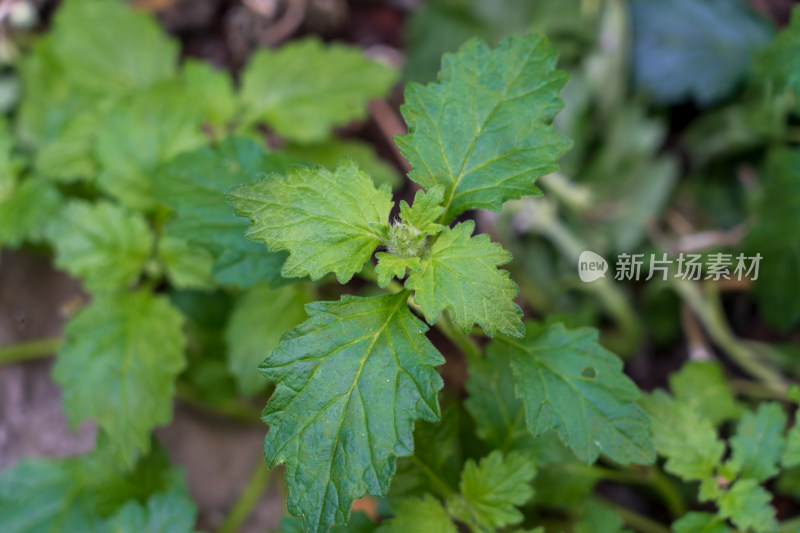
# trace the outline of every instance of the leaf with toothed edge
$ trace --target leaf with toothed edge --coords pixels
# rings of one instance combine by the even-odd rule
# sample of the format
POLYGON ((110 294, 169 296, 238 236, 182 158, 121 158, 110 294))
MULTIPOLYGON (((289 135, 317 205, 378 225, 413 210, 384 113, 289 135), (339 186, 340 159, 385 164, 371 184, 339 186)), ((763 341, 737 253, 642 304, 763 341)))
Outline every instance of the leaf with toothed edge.
POLYGON ((529 324, 525 338, 519 340, 501 337, 490 344, 488 351, 509 355, 517 394, 524 404, 528 428, 536 436, 555 428, 560 438, 582 462, 593 463, 601 453, 619 463, 651 464, 656 457, 649 435, 650 419, 636 403, 639 393, 635 384, 622 372, 622 361, 599 344, 597 331, 589 328, 567 330, 561 322, 545 327, 529 324))
POLYGON ((507 271, 497 268, 511 260, 511 254, 484 234, 473 237, 474 223, 469 221, 456 225, 453 229, 445 228, 431 247, 428 257, 424 258, 419 269, 411 272, 405 284, 406 288, 415 290, 415 302, 420 306, 427 321, 432 324, 436 322, 443 311, 447 308, 458 327, 467 332, 477 323, 492 337, 498 332, 518 337, 522 334, 522 310, 513 302, 518 293, 517 285, 511 280, 507 271))
POLYGON ((493 50, 478 39, 469 40, 456 54, 444 56, 438 82, 423 86, 412 82, 407 85, 401 112, 409 127, 409 133, 394 138, 412 167, 409 177, 427 189, 440 185, 444 187, 445 213, 443 221, 448 222, 467 209, 484 209, 499 211, 504 201, 541 193, 533 183, 536 177, 558 170, 557 161, 571 145, 570 141, 556 133, 550 124, 563 105, 558 95, 568 79, 567 73, 555 70, 556 52, 546 39, 537 35, 509 37, 493 50))
POLYGON ((237 214, 250 219, 252 224, 246 235, 252 239, 264 242, 273 250, 287 250, 290 254, 283 267, 283 277, 302 277, 308 275, 315 281, 328 273, 335 273, 340 283, 346 283, 370 258, 376 247, 383 242, 388 226, 389 213, 392 207, 391 189, 387 184, 376 190, 370 177, 350 159, 344 159, 333 173, 319 166, 315 168, 293 167, 287 177, 271 176, 257 183, 235 189, 229 196, 237 214))
POLYGON ((445 361, 424 335, 427 326, 411 314, 406 305, 408 293, 368 298, 345 296, 337 302, 318 302, 307 305, 309 319, 283 337, 279 348, 270 353, 260 367, 262 374, 277 385, 262 418, 270 427, 265 443, 265 455, 271 467, 281 463, 286 465, 286 479, 289 490, 288 506, 291 513, 303 517, 306 532, 325 532, 333 525, 347 523, 354 500, 366 494, 385 495, 395 470, 395 458, 413 454, 412 424, 418 419, 434 421, 440 416, 436 394, 444 383, 434 368, 445 361))

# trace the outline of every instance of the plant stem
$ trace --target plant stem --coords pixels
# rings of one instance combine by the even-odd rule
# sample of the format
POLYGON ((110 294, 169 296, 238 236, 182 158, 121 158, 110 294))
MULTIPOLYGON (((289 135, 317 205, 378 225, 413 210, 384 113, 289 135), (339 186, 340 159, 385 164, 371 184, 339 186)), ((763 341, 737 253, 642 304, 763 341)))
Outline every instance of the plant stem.
POLYGON ((644 470, 629 468, 625 470, 616 470, 596 465, 590 468, 605 480, 623 484, 634 484, 650 486, 655 492, 659 494, 671 515, 676 518, 684 515, 686 510, 684 500, 669 478, 656 468, 650 467, 644 470))
POLYGON ((263 458, 259 456, 256 466, 250 478, 238 498, 223 524, 217 529, 216 533, 236 533, 251 514, 262 494, 269 483, 272 471, 267 468, 263 458))
POLYGON ((54 354, 64 341, 62 336, 53 337, 24 342, 0 347, 0 364, 8 364, 42 358, 54 354))
POLYGON ((673 278, 670 283, 678 293, 688 304, 700 320, 712 341, 718 346, 739 366, 762 383, 776 394, 785 394, 787 385, 782 375, 769 365, 760 360, 757 354, 749 348, 733 334, 728 325, 719 298, 719 292, 714 283, 706 283, 703 293, 695 282, 673 278))

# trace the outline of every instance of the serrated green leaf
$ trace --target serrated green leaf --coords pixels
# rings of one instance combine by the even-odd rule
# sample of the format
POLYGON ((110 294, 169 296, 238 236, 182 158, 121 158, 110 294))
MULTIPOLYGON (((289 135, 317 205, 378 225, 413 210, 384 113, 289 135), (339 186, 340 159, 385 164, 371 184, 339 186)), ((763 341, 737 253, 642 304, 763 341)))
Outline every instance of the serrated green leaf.
POLYGON ((88 418, 96 420, 101 431, 109 438, 115 458, 130 466, 139 454, 150 449, 150 430, 169 421, 171 417, 174 381, 185 365, 184 353, 185 339, 182 331, 183 317, 164 298, 144 291, 100 297, 74 315, 65 328, 65 343, 59 351, 52 377, 63 387, 63 406, 73 426, 88 418))
POLYGON ((162 261, 168 278, 173 287, 180 289, 205 289, 213 287, 214 283, 211 274, 214 262, 213 256, 206 249, 190 245, 187 241, 165 234, 158 242, 158 258, 162 261))
POLYGON ((448 222, 467 209, 486 209, 498 211, 504 201, 540 193, 533 182, 536 177, 557 170, 557 160, 571 146, 568 140, 556 134, 550 123, 563 105, 557 94, 566 83, 567 74, 555 70, 556 54, 551 45, 541 36, 510 36, 493 51, 476 38, 464 44, 457 54, 444 56, 438 82, 424 86, 413 83, 407 85, 402 113, 409 127, 409 134, 396 137, 396 142, 413 168, 408 176, 427 189, 440 185, 444 186, 446 211, 443 220, 448 222))
POLYGON ((411 226, 420 232, 429 235, 434 235, 439 233, 443 229, 443 225, 434 223, 445 210, 441 205, 444 199, 444 188, 441 186, 435 186, 426 192, 421 190, 416 192, 412 207, 404 201, 400 201, 400 218, 406 224, 411 226))
POLYGON ((465 386, 469 396, 463 403, 475 422, 477 435, 490 447, 506 453, 511 451, 532 449, 536 440, 527 427, 523 402, 516 395, 514 379, 512 374, 510 356, 506 351, 488 350, 484 357, 469 361, 468 376, 465 386))
POLYGON ((97 164, 94 152, 94 144, 99 130, 103 124, 111 102, 102 101, 92 106, 87 105, 78 114, 67 121, 57 138, 43 144, 34 156, 34 162, 36 173, 54 182, 68 183, 80 180, 87 181, 93 178, 97 171, 97 164))
POLYGON ((128 502, 110 519, 107 528, 108 533, 191 533, 194 529, 194 524, 196 520, 197 508, 187 495, 178 491, 172 491, 153 495, 144 505, 134 501, 128 502))
POLYGON ((477 323, 491 336, 499 332, 518 337, 522 335, 522 311, 514 302, 519 287, 510 279, 508 272, 497 267, 511 261, 511 255, 499 244, 491 242, 488 235, 483 234, 473 237, 474 222, 468 221, 443 230, 431 247, 429 254, 422 260, 420 269, 409 274, 405 287, 415 291, 414 298, 430 324, 435 323, 446 308, 457 326, 467 333, 477 323))
POLYGON ((783 431, 787 421, 787 417, 779 403, 770 402, 760 404, 756 412, 746 411, 737 425, 736 435, 730 439, 732 453, 730 465, 742 478, 750 478, 762 482, 776 475, 779 470, 778 464, 786 442, 783 436, 783 431))
POLYGON ((296 143, 287 145, 282 151, 299 162, 323 166, 333 171, 342 159, 347 158, 353 159, 363 171, 367 173, 378 187, 387 183, 394 189, 402 185, 401 177, 395 166, 378 156, 373 145, 359 140, 338 138, 328 140, 322 143, 306 145, 296 143))
POLYGON ((201 111, 189 99, 178 81, 160 84, 144 91, 135 92, 117 101, 109 110, 97 134, 96 143, 96 154, 100 170, 97 179, 97 185, 124 205, 134 209, 145 210, 152 209, 155 205, 153 177, 157 168, 182 152, 192 150, 204 145, 207 141, 202 132, 203 117, 201 111))
POLYGON ((562 324, 558 323, 542 328, 530 325, 523 340, 500 337, 488 346, 489 351, 510 357, 517 397, 524 403, 528 428, 536 436, 555 428, 561 440, 584 462, 592 463, 601 453, 622 464, 632 463, 648 464, 654 461, 653 445, 649 436, 649 418, 635 403, 639 395, 638 389, 622 370, 622 361, 599 344, 597 331, 587 328, 568 330, 562 324))
POLYGON ((278 172, 288 169, 289 161, 279 155, 267 153, 254 141, 231 136, 213 148, 203 148, 180 155, 159 170, 155 179, 155 194, 158 199, 173 210, 174 215, 166 227, 167 234, 185 240, 193 246, 208 250, 214 257, 213 276, 220 283, 248 287, 262 281, 277 282, 281 280, 280 269, 286 257, 285 252, 269 253, 263 245, 243 238, 248 222, 234 215, 225 198, 225 194, 236 187, 253 182, 258 172, 278 172))
POLYGON ((675 533, 729 533, 729 530, 724 521, 713 514, 704 512, 690 512, 672 524, 672 531, 675 533))
POLYGON ((687 404, 702 417, 717 425, 727 420, 738 419, 742 412, 742 407, 738 404, 727 383, 720 365, 714 361, 691 361, 683 365, 679 372, 670 375, 669 379, 670 387, 675 397, 679 401, 687 404))
POLYGON ((187 99, 196 105, 202 106, 202 114, 207 125, 216 130, 221 130, 217 133, 224 133, 224 128, 234 119, 238 109, 238 102, 234 90, 232 78, 227 71, 217 70, 207 62, 189 59, 183 63, 181 75, 187 99))
POLYGON ((375 249, 383 240, 388 228, 389 213, 392 207, 391 190, 385 186, 377 190, 368 175, 361 171, 353 161, 344 159, 333 173, 321 167, 312 168, 296 167, 291 169, 286 177, 272 176, 257 183, 234 190, 229 197, 238 215, 249 218, 252 224, 246 235, 252 239, 264 242, 273 250, 287 250, 290 254, 283 267, 282 275, 286 277, 302 277, 308 275, 315 281, 330 272, 334 272, 340 283, 346 283, 370 258, 375 249))
POLYGON ((99 452, 79 457, 64 459, 25 459, 15 466, 0 473, 0 521, 4 533, 109 533, 106 519, 127 502, 146 502, 151 495, 163 491, 184 492, 185 488, 182 474, 170 466, 164 453, 154 453, 138 463, 133 471, 124 475, 110 466, 106 458, 99 452))
POLYGON ((383 288, 386 287, 393 278, 404 279, 408 268, 413 271, 420 269, 420 261, 419 257, 400 257, 392 254, 381 252, 376 253, 377 264, 375 269, 378 276, 378 285, 383 288))
POLYGON ((376 533, 417 533, 423 531, 441 533, 457 533, 458 531, 444 507, 433 496, 427 495, 419 499, 401 499, 393 502, 392 507, 395 517, 377 528, 376 533))
POLYGON ((167 36, 152 16, 136 12, 123 2, 112 0, 66 0, 54 17, 52 37, 54 54, 60 63, 68 67, 65 71, 70 84, 81 89, 103 95, 143 89, 174 75, 178 57, 178 45, 167 36))
POLYGON ((791 90, 800 95, 800 57, 797 52, 800 48, 800 10, 794 8, 790 22, 772 41, 768 47, 758 53, 754 59, 752 68, 756 77, 771 82, 777 91, 791 90))
POLYGON ((414 456, 398 459, 396 472, 392 479, 389 498, 419 496, 429 493, 445 498, 456 492, 462 465, 462 446, 459 438, 460 414, 457 406, 453 405, 443 411, 440 421, 435 423, 420 421, 415 424, 414 433, 414 456))
POLYGON ((276 50, 261 49, 255 54, 243 72, 241 97, 245 108, 246 119, 253 122, 264 121, 280 135, 290 140, 306 143, 324 140, 329 135, 332 128, 366 116, 366 106, 369 100, 380 97, 387 93, 397 75, 391 69, 366 57, 361 50, 339 44, 323 45, 321 41, 312 38, 290 43, 276 50))
POLYGON ((800 465, 800 426, 795 423, 786 435, 786 445, 781 458, 781 463, 784 468, 790 468, 800 465))
POLYGON ((227 323, 225 337, 228 348, 227 355, 228 368, 236 379, 241 392, 246 395, 255 394, 264 388, 268 382, 258 373, 258 366, 270 352, 278 347, 281 337, 291 329, 299 325, 306 317, 304 306, 310 301, 307 291, 296 284, 274 289, 268 285, 258 285, 251 288, 239 298, 227 323))
POLYGON ((8 183, 0 185, 6 191, 0 191, 0 247, 17 247, 26 241, 38 242, 43 239, 47 225, 58 210, 61 198, 58 191, 45 181, 35 178, 29 178, 17 183, 13 176, 9 176, 8 183))
POLYGON ((154 239, 143 216, 129 211, 123 207, 103 201, 92 204, 77 200, 69 203, 49 226, 47 234, 55 249, 56 266, 82 279, 87 289, 95 293, 113 291, 127 286, 136 281, 151 253, 154 239))
POLYGON ((778 526, 775 516, 776 511, 771 505, 772 497, 770 493, 760 486, 755 479, 742 479, 735 482, 733 486, 718 499, 719 515, 724 518, 728 518, 738 528, 742 530, 754 531, 756 533, 772 533, 778 531, 778 526))
POLYGON ((533 496, 533 490, 530 484, 536 473, 536 469, 530 456, 518 453, 512 453, 505 456, 499 451, 495 451, 481 460, 479 465, 472 460, 466 461, 460 482, 461 497, 453 501, 452 509, 456 512, 456 517, 469 524, 476 525, 479 529, 492 530, 519 523, 524 517, 516 507, 524 504, 533 496))
POLYGON ((353 501, 366 493, 385 495, 395 468, 395 457, 409 455, 413 452, 412 425, 418 419, 433 421, 440 417, 436 394, 443 382, 434 368, 445 361, 423 334, 428 328, 406 308, 407 293, 367 298, 344 296, 337 302, 318 302, 307 305, 309 319, 284 337, 279 348, 271 353, 260 367, 261 372, 277 386, 264 413, 264 421, 270 426, 265 445, 265 454, 270 465, 285 464, 289 493, 288 508, 293 515, 304 516, 306 532, 326 531, 334 524, 347 523, 353 501))
POLYGON ((703 418, 687 404, 676 401, 662 390, 657 390, 641 398, 640 403, 651 418, 653 444, 659 454, 667 458, 663 469, 687 481, 703 480, 712 476, 725 451, 725 444, 717 438, 717 433, 714 427, 708 420, 703 418))
POLYGON ((744 246, 750 256, 761 255, 763 259, 760 263, 758 279, 754 280, 754 290, 759 306, 759 312, 768 323, 785 331, 800 320, 800 300, 792 295, 800 293, 800 226, 797 222, 797 214, 800 210, 800 150, 773 149, 769 154, 764 174, 764 187, 762 196, 755 209, 755 219, 745 239, 744 246))

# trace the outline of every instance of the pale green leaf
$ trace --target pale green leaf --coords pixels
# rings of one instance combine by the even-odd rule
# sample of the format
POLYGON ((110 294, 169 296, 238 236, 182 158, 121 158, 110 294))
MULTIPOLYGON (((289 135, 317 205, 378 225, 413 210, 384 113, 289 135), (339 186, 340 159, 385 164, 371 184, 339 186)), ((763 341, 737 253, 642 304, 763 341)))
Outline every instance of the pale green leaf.
POLYGON ((137 213, 132 213, 123 207, 102 201, 92 204, 76 200, 68 204, 48 228, 48 237, 55 249, 56 265, 83 280, 87 289, 93 292, 113 291, 128 286, 137 280, 151 253, 154 239, 144 217, 137 213))
POLYGON ((635 404, 640 393, 633 382, 622 372, 622 361, 599 344, 597 331, 587 328, 568 330, 560 322, 543 328, 529 325, 525 338, 517 340, 501 336, 489 345, 488 351, 510 357, 517 395, 525 405, 527 426, 534 435, 540 435, 552 429, 556 430, 561 440, 585 463, 594 462, 601 453, 621 464, 633 463, 648 464, 654 461, 653 445, 649 436, 649 417, 635 404))
POLYGON ((182 473, 170 467, 165 454, 160 452, 150 455, 138 463, 133 471, 124 474, 113 467, 101 452, 67 459, 25 459, 16 465, 0 473, 0 521, 3 533, 108 533, 107 517, 119 509, 127 502, 146 502, 153 494, 165 491, 183 493, 185 489, 182 473))
POLYGON ((400 499, 393 502, 392 507, 395 517, 377 528, 376 533, 418 533, 422 532, 451 533, 457 533, 458 531, 444 507, 433 496, 427 495, 421 498, 400 499))
POLYGON ((714 361, 691 361, 683 365, 679 372, 670 375, 669 380, 671 390, 678 401, 688 404, 694 411, 717 426, 724 421, 738 418, 742 412, 742 408, 735 399, 727 383, 720 365, 714 361))
POLYGON ((742 479, 735 482, 733 486, 718 499, 719 515, 724 518, 728 518, 737 528, 758 533, 772 533, 777 532, 778 526, 775 516, 776 511, 771 505, 772 495, 757 483, 756 479, 742 479))
POLYGON ((783 431, 787 421, 787 417, 779 403, 770 402, 760 404, 756 412, 748 411, 741 417, 737 426, 736 435, 730 439, 732 452, 730 464, 740 477, 753 479, 762 482, 776 475, 779 471, 778 464, 786 442, 783 436, 783 431))
POLYGON ((409 126, 409 134, 396 137, 396 141, 413 168, 409 177, 427 189, 439 184, 445 187, 445 222, 466 210, 479 208, 499 211, 504 201, 540 193, 533 182, 536 177, 557 170, 557 160, 570 146, 569 141, 555 133, 551 126, 554 116, 563 106, 558 94, 566 83, 567 74, 555 70, 556 52, 541 35, 511 36, 493 50, 475 38, 463 45, 456 55, 445 55, 438 82, 423 86, 413 83, 407 85, 401 111, 409 126))
POLYGON ((651 418, 653 441, 657 452, 666 458, 665 470, 687 481, 703 480, 712 476, 725 451, 725 444, 717 438, 717 432, 711 422, 703 418, 687 404, 676 401, 662 390, 656 390, 651 394, 643 396, 640 402, 651 418))
POLYGON ((414 297, 429 323, 434 324, 446 308, 457 326, 467 333, 477 323, 491 336, 499 332, 518 337, 522 335, 522 311, 514 302, 519 287, 510 279, 508 272, 497 267, 511 260, 511 254, 504 250, 500 244, 491 242, 488 235, 483 234, 473 237, 474 223, 470 221, 443 230, 431 247, 429 255, 423 259, 419 270, 410 272, 405 287, 416 291, 414 297))
POLYGON ((169 280, 172 286, 181 289, 205 289, 215 286, 211 275, 214 259, 210 252, 200 247, 190 245, 186 240, 164 234, 158 241, 158 257, 162 262, 169 280))
POLYGON ((729 530, 724 521, 713 514, 704 512, 690 512, 672 524, 672 531, 675 533, 729 533, 729 530))
POLYGON ((92 106, 85 106, 81 112, 64 124, 63 130, 58 137, 47 143, 43 144, 34 156, 34 162, 36 173, 52 181, 66 183, 80 180, 87 181, 93 178, 97 171, 97 164, 94 154, 94 145, 98 132, 106 117, 110 104, 106 102, 100 102, 92 106))
POLYGON ((419 231, 428 235, 434 235, 439 233, 443 228, 443 226, 435 223, 439 216, 444 212, 445 208, 441 206, 444 198, 444 188, 441 186, 435 186, 426 192, 419 189, 415 195, 413 205, 409 206, 405 201, 400 201, 400 217, 403 222, 419 231))
POLYGON ((392 206, 391 193, 388 185, 376 190, 370 177, 360 170, 352 160, 344 159, 333 174, 322 167, 311 168, 297 167, 291 169, 286 177, 272 176, 252 185, 238 188, 229 195, 238 215, 247 217, 253 223, 246 235, 250 238, 267 243, 271 250, 286 250, 290 253, 281 273, 286 277, 302 277, 308 275, 315 281, 330 272, 334 272, 340 283, 346 283, 369 260, 374 250, 383 240, 388 228, 389 213, 392 206))
POLYGON ((574 529, 574 533, 620 533, 625 532, 623 520, 615 510, 609 506, 595 499, 590 499, 587 503, 581 521, 576 524, 574 529))
POLYGON ((178 56, 178 44, 167 37, 164 31, 152 16, 135 12, 126 3, 115 0, 66 0, 54 17, 52 37, 54 55, 65 68, 66 75, 73 86, 102 95, 140 90, 175 75, 178 56))
POLYGON ((252 122, 264 121, 278 134, 290 140, 307 143, 324 140, 334 126, 343 125, 352 120, 365 117, 368 100, 386 95, 395 78, 395 73, 389 68, 366 57, 361 50, 340 44, 325 45, 313 38, 293 42, 275 50, 262 49, 255 54, 243 72, 241 97, 244 105, 246 119, 252 122))
POLYGON ((178 81, 157 85, 147 90, 134 93, 116 102, 108 112, 97 134, 96 154, 99 164, 100 172, 97 177, 97 185, 127 207, 142 210, 151 209, 157 204, 153 192, 153 182, 156 169, 182 152, 198 148, 207 142, 202 132, 203 117, 199 108, 190 101, 178 81))
POLYGON ((134 500, 127 503, 110 519, 107 528, 108 533, 193 533, 197 512, 197 508, 189 497, 184 492, 172 491, 153 495, 144 505, 134 500))
POLYGON ((398 459, 396 472, 392 479, 389 498, 419 496, 430 493, 444 498, 456 492, 462 467, 462 444, 459 438, 460 424, 460 412, 457 405, 452 405, 443 411, 440 422, 417 421, 414 430, 414 456, 398 459))
POLYGON ((130 466, 141 452, 146 452, 150 446, 150 432, 154 427, 167 423, 171 419, 175 379, 185 366, 184 351, 183 317, 164 298, 144 291, 99 297, 72 317, 65 329, 65 343, 59 351, 53 373, 54 379, 62 386, 64 408, 73 426, 86 419, 94 419, 112 445, 114 457, 130 466))
POLYGON ((189 59, 184 62, 182 69, 182 77, 186 97, 193 103, 201 107, 203 116, 207 125, 222 133, 227 125, 233 121, 238 109, 238 103, 230 74, 226 71, 216 69, 207 62, 189 59))
POLYGON ((800 210, 800 149, 775 148, 769 152, 766 165, 762 172, 763 192, 755 207, 754 217, 744 243, 748 258, 760 254, 763 259, 760 263, 758 277, 754 282, 754 291, 762 318, 770 324, 785 331, 800 321, 800 299, 794 296, 800 292, 800 226, 797 222, 797 214, 800 210))
POLYGON ((401 279, 405 278, 407 269, 418 270, 420 266, 420 261, 419 257, 400 257, 392 254, 379 252, 375 255, 378 262, 375 269, 378 276, 378 285, 383 288, 387 286, 394 277, 401 279))
POLYGON ((378 156, 373 145, 362 141, 351 139, 331 139, 321 143, 307 145, 294 143, 286 146, 282 151, 298 161, 311 165, 320 165, 334 171, 342 159, 347 158, 353 159, 363 171, 370 175, 377 187, 387 183, 394 189, 402 185, 402 179, 396 167, 378 156))
POLYGON ((255 141, 232 137, 221 142, 214 148, 203 148, 180 155, 158 170, 155 179, 155 194, 158 199, 173 210, 174 214, 166 227, 167 234, 183 239, 193 246, 207 250, 214 256, 213 275, 217 282, 245 287, 267 280, 273 282, 281 280, 280 269, 286 256, 284 252, 269 253, 264 245, 247 240, 244 236, 248 223, 233 213, 225 198, 225 194, 236 187, 252 183, 259 172, 279 172, 288 168, 289 160, 278 155, 267 153, 255 141))
POLYGON ((781 460, 783 467, 788 468, 794 467, 800 465, 800 426, 795 423, 786 435, 786 446, 783 452, 781 460))
POLYGON ((270 352, 278 347, 281 337, 287 332, 301 323, 306 317, 304 305, 309 302, 309 295, 305 289, 297 285, 292 285, 276 288, 264 284, 253 287, 239 297, 226 326, 225 339, 228 347, 227 356, 228 368, 236 379, 241 392, 246 395, 252 395, 263 389, 268 382, 258 373, 258 366, 270 352))
POLYGON ((457 510, 457 517, 466 523, 476 525, 481 529, 491 530, 519 523, 524 517, 516 507, 524 504, 533 496, 533 490, 530 484, 537 471, 529 455, 514 453, 505 456, 499 451, 495 451, 481 460, 479 465, 470 459, 465 464, 460 485, 461 497, 455 501, 453 508, 457 510))
POLYGON ((385 495, 395 468, 395 457, 413 454, 412 425, 418 419, 433 421, 440 415, 436 395, 443 382, 434 368, 445 361, 423 334, 428 328, 407 309, 407 293, 367 298, 344 296, 337 302, 316 302, 307 306, 309 319, 284 337, 279 348, 271 353, 260 367, 261 372, 277 386, 264 413, 264 421, 270 426, 265 445, 266 457, 271 467, 281 463, 286 464, 286 479, 289 490, 288 508, 292 514, 304 516, 306 532, 323 532, 333 525, 347 523, 353 501, 366 493, 385 495))
POLYGON ((45 181, 35 178, 29 178, 17 183, 13 176, 9 176, 8 181, 0 186, 4 190, 0 192, 0 247, 19 247, 24 241, 39 242, 44 238, 46 227, 58 210, 60 202, 60 196, 57 190, 45 181))
POLYGON ((463 403, 475 422, 477 435, 490 447, 506 453, 510 451, 532 449, 537 439, 529 431, 526 423, 524 405, 516 395, 514 379, 511 368, 510 356, 507 351, 490 349, 483 358, 470 360, 468 368, 469 376, 465 385, 469 396, 463 403))

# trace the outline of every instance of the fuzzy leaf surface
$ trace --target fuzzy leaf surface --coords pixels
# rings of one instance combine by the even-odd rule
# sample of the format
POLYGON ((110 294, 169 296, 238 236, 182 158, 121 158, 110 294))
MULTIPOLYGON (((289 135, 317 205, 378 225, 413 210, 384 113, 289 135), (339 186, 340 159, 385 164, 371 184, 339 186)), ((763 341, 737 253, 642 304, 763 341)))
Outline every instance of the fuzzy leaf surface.
POLYGON ((61 214, 49 227, 48 236, 56 250, 56 264, 68 272, 83 279, 85 285, 91 292, 106 292, 123 288, 136 280, 150 255, 153 244, 153 237, 143 216, 129 211, 123 207, 104 201, 91 204, 81 201, 73 201, 64 208, 61 214))
POLYGON ((390 68, 369 59, 359 49, 339 44, 327 45, 316 39, 306 39, 288 44, 277 50, 262 49, 255 54, 243 74, 241 95, 248 120, 265 122, 280 135, 290 140, 306 143, 323 140, 329 136, 332 128, 366 116, 366 108, 369 100, 380 97, 387 93, 397 75, 390 68))
POLYGON ((180 155, 159 170, 154 184, 157 198, 173 210, 173 217, 166 226, 167 234, 183 239, 193 246, 207 250, 215 257, 211 275, 219 282, 247 288, 260 281, 280 281, 280 269, 286 256, 285 252, 269 253, 262 244, 246 240, 243 235, 248 225, 247 221, 234 215, 225 198, 225 194, 240 186, 253 183, 260 172, 282 172, 289 168, 289 160, 281 156, 266 152, 254 141, 230 136, 214 148, 203 148, 180 155))
POLYGON ((468 459, 463 471, 460 485, 461 497, 458 501, 464 505, 453 506, 459 510, 459 518, 466 522, 475 524, 484 529, 493 530, 518 523, 524 518, 516 507, 525 503, 534 495, 530 483, 537 472, 530 456, 517 453, 513 453, 505 456, 499 451, 495 451, 477 463, 468 459))
POLYGON ((429 255, 422 260, 420 268, 410 273, 404 286, 415 291, 415 300, 420 306, 428 323, 435 323, 446 308, 457 326, 467 333, 477 323, 492 337, 498 332, 517 337, 522 335, 522 311, 514 302, 519 287, 510 279, 508 272, 497 267, 511 261, 511 255, 499 244, 491 242, 488 235, 484 234, 473 237, 474 221, 457 224, 453 229, 445 228, 431 247, 429 255))
POLYGON ((257 371, 259 365, 270 352, 278 347, 281 337, 291 329, 299 325, 306 317, 304 306, 310 301, 306 291, 295 284, 277 288, 262 284, 251 288, 239 298, 226 325, 225 338, 228 347, 227 354, 227 363, 229 369, 236 379, 241 392, 246 395, 251 395, 263 389, 267 382, 257 371))
POLYGON ((375 249, 383 240, 388 228, 389 213, 392 206, 391 192, 388 186, 376 189, 370 177, 359 169, 352 160, 344 159, 333 173, 319 166, 315 168, 293 167, 286 177, 272 176, 252 185, 239 188, 228 195, 238 214, 251 220, 252 224, 246 235, 255 240, 264 242, 273 250, 287 250, 290 254, 283 267, 282 275, 286 277, 310 276, 315 281, 330 272, 334 272, 340 283, 346 283, 370 258, 375 249))
POLYGON ((121 463, 132 464, 140 452, 146 452, 150 446, 150 432, 154 427, 167 423, 171 418, 175 379, 185 366, 184 350, 183 317, 165 298, 144 291, 99 297, 72 318, 65 328, 66 340, 59 352, 53 372, 54 379, 63 387, 63 407, 73 425, 90 418, 96 420, 102 432, 108 436, 115 456, 121 463))
POLYGON ((504 201, 541 193, 533 183, 538 176, 558 170, 557 161, 571 145, 569 141, 555 133, 550 123, 563 105, 558 95, 566 83, 568 75, 555 69, 556 52, 546 39, 536 35, 508 37, 494 51, 477 39, 469 41, 454 55, 445 55, 437 82, 424 86, 414 83, 407 84, 402 113, 409 127, 409 134, 396 137, 396 142, 413 168, 409 177, 427 189, 441 184, 444 188, 445 222, 468 209, 486 209, 498 211, 504 201))
POLYGON ((597 331, 587 328, 568 330, 560 322, 543 328, 529 325, 525 338, 518 340, 502 336, 489 345, 488 351, 510 357, 517 395, 525 405, 527 426, 534 435, 540 435, 554 428, 562 441, 585 463, 594 462, 601 453, 622 464, 633 463, 648 464, 654 461, 653 445, 649 437, 649 418, 636 403, 640 393, 632 381, 623 373, 620 359, 600 346, 597 331))
POLYGON ((724 518, 728 518, 739 529, 745 531, 752 531, 756 533, 773 533, 778 531, 778 524, 775 517, 777 511, 771 506, 772 495, 753 479, 740 479, 718 499, 719 515, 724 518))
POLYGON ((406 307, 407 293, 366 298, 347 296, 336 302, 318 302, 307 305, 309 319, 283 337, 279 348, 272 352, 262 364, 259 370, 277 385, 264 413, 264 420, 270 427, 265 444, 265 454, 270 465, 285 464, 289 494, 288 507, 292 514, 303 517, 307 532, 324 532, 335 524, 346 524, 354 500, 366 494, 385 495, 395 468, 395 458, 413 454, 412 426, 416 419, 435 421, 439 416, 437 393, 443 382, 434 367, 445 361, 423 334, 428 329, 406 307))
POLYGON ((376 530, 376 533, 415 533, 423 531, 441 533, 458 533, 457 529, 451 520, 447 511, 435 498, 429 495, 419 498, 399 499, 392 503, 392 509, 396 516, 376 530))
POLYGON ((178 58, 178 44, 170 39, 152 16, 138 13, 124 3, 113 0, 67 0, 56 13, 52 35, 54 52, 60 63, 70 67, 65 70, 71 84, 84 90, 106 95, 145 88, 174 75, 178 58))
POLYGON ((786 443, 783 433, 787 420, 786 414, 778 403, 769 402, 761 404, 755 412, 747 411, 738 422, 736 434, 730 441, 732 451, 731 466, 737 471, 739 476, 762 482, 776 475, 779 471, 778 464, 786 443))
POLYGON ((662 390, 658 390, 649 395, 643 396, 640 403, 650 416, 652 421, 653 442, 658 453, 668 459, 663 469, 687 481, 702 480, 712 476, 725 451, 725 444, 717 438, 717 431, 709 421, 701 417, 690 405, 676 401, 662 390))

